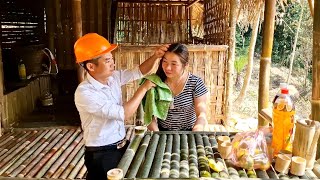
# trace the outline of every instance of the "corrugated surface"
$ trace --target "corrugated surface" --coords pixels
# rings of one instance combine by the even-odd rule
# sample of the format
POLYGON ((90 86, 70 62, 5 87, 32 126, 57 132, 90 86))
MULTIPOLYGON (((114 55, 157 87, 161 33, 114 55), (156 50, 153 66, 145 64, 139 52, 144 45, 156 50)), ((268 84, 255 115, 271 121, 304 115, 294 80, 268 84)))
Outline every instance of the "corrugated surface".
MULTIPOLYGON (((84 150, 83 137, 81 129, 76 127, 64 127, 60 128, 23 129, 13 129, 12 132, 7 133, 0 137, 0 177, 38 178, 69 179, 85 179, 86 173, 87 171, 84 165, 84 150)), ((127 131, 127 136, 130 138, 133 128, 128 126, 127 131)))

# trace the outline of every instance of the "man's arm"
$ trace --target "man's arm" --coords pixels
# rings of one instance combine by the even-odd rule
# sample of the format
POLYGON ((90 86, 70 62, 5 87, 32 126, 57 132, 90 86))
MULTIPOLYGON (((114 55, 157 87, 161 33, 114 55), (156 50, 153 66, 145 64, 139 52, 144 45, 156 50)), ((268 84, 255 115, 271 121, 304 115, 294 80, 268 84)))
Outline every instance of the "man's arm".
POLYGON ((146 60, 141 64, 140 65, 139 67, 142 74, 145 75, 149 73, 154 67, 157 61, 157 59, 161 58, 165 53, 166 52, 168 47, 170 46, 168 45, 164 45, 162 46, 157 49, 156 50, 152 56, 146 60))

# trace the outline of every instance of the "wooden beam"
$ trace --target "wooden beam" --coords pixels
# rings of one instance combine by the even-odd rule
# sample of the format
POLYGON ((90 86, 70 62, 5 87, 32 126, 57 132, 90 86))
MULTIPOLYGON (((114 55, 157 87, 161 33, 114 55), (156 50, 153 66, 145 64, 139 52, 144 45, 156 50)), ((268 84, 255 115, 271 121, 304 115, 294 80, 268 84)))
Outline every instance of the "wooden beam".
MULTIPOLYGON (((2 135, 2 129, 3 109, 4 109, 3 106, 4 86, 3 80, 4 74, 3 69, 2 56, 1 41, 0 42, 0 102, 1 106, 0 113, 0 138, 2 135)), ((0 23, 0 28, 1 26, 1 21, 0 23)), ((0 36, 1 34, 1 29, 0 31, 0 36)))
MULTIPOLYGON (((73 22, 74 27, 74 42, 82 36, 82 21, 81 4, 81 0, 73 0, 72 3, 73 22)), ((82 82, 84 79, 84 69, 79 65, 76 66, 77 70, 78 81, 79 83, 82 82)))
MULTIPOLYGON (((319 0, 316 0, 314 5, 315 9, 314 8, 315 15, 314 13, 313 33, 313 52, 312 73, 312 98, 311 103, 312 107, 311 112, 311 119, 318 121, 320 121, 320 4, 319 0)), ((317 156, 319 159, 320 155, 320 141, 318 141, 318 145, 317 156)))
POLYGON ((56 24, 55 20, 54 5, 54 1, 52 0, 47 0, 46 2, 45 0, 46 6, 45 5, 46 9, 45 8, 47 21, 46 23, 48 43, 48 47, 52 53, 53 52, 55 55, 55 28, 56 24))
POLYGON ((308 0, 309 7, 312 17, 314 16, 314 0, 308 0))
POLYGON ((188 5, 187 5, 186 9, 187 7, 187 9, 191 7, 195 4, 201 0, 195 0, 195 1, 191 3, 188 5))
POLYGON ((155 4, 164 5, 162 4, 178 5, 188 5, 188 1, 157 1, 141 0, 138 1, 134 0, 119 0, 116 2, 129 3, 142 3, 155 4))
MULTIPOLYGON (((262 50, 260 62, 259 81, 259 86, 258 107, 258 112, 261 112, 261 110, 267 108, 269 104, 269 93, 270 73, 271 59, 273 43, 274 31, 275 18, 276 6, 276 0, 265 0, 265 4, 264 18, 263 31, 262 50)), ((265 120, 259 116, 258 120, 259 126, 267 126, 269 123, 265 120)))

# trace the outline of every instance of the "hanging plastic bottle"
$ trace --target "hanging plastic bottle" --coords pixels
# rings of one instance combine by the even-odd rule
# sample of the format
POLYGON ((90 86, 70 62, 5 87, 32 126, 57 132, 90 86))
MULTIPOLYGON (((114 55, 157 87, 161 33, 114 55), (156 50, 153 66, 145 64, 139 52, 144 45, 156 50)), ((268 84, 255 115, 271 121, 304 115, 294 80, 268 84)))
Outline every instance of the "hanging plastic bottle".
POLYGON ((26 68, 24 63, 22 59, 19 61, 19 63, 18 68, 20 80, 26 80, 26 68))
POLYGON ((281 150, 287 150, 292 152, 293 132, 295 120, 294 121, 295 109, 294 103, 289 94, 289 90, 287 88, 283 88, 279 97, 278 98, 277 97, 273 106, 273 130, 272 145, 273 155, 276 156, 279 152, 281 150))

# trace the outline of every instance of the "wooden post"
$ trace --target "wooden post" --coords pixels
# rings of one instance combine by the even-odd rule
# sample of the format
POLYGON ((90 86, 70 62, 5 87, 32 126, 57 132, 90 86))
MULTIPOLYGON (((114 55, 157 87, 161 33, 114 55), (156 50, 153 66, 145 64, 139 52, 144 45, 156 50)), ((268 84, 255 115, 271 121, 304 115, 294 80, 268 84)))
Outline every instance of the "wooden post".
MULTIPOLYGON (((266 0, 265 3, 264 20, 263 29, 263 33, 262 50, 260 62, 259 83, 258 109, 258 113, 259 112, 263 109, 268 107, 269 99, 269 93, 270 73, 271 59, 273 43, 274 27, 275 20, 276 4, 276 0, 266 0)), ((268 124, 269 123, 262 118, 260 116, 258 119, 259 126, 267 126, 268 124)))
POLYGON ((47 24, 46 22, 47 29, 48 43, 48 47, 54 54, 55 50, 55 44, 54 46, 55 37, 54 32, 55 34, 55 28, 56 24, 55 20, 54 5, 53 0, 47 0, 46 3, 46 12, 47 24))
POLYGON ((239 8, 239 1, 237 0, 231 0, 230 3, 230 16, 229 14, 230 20, 230 34, 229 43, 228 60, 226 80, 226 104, 225 109, 226 121, 228 121, 230 117, 230 111, 232 107, 232 104, 231 95, 233 91, 233 78, 234 70, 235 50, 235 44, 236 40, 235 36, 236 32, 236 24, 237 12, 239 8))
MULTIPOLYGON (((315 0, 314 8, 314 13, 313 34, 313 58, 312 67, 313 65, 312 71, 313 75, 312 76, 312 99, 311 103, 312 107, 311 114, 311 119, 313 120, 320 121, 320 4, 319 0, 315 0)), ((320 143, 318 140, 318 147, 317 156, 319 159, 320 155, 320 143)))
MULTIPOLYGON (((82 21, 81 4, 81 0, 73 0, 72 3, 73 20, 74 30, 74 35, 75 39, 74 42, 82 36, 82 21)), ((84 70, 78 63, 76 67, 77 69, 78 82, 81 83, 84 79, 84 70)))
MULTIPOLYGON (((2 56, 1 45, 1 40, 0 43, 0 138, 2 135, 2 129, 3 109, 4 109, 3 107, 3 103, 4 87, 3 89, 4 85, 3 80, 4 75, 3 68, 2 56)), ((0 22, 0 26, 1 28, 1 24, 0 22)), ((1 36, 1 32, 0 34, 1 36)))

